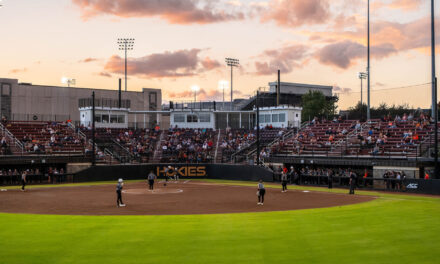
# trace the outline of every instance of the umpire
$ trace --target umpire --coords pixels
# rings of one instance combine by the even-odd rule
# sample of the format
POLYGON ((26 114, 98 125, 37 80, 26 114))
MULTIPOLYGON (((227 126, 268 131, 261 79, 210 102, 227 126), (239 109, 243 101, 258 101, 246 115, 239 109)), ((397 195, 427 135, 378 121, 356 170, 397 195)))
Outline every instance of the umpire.
POLYGON ((156 175, 154 174, 152 170, 151 170, 147 177, 148 178, 149 190, 153 190, 154 188, 154 180, 156 179, 156 175))

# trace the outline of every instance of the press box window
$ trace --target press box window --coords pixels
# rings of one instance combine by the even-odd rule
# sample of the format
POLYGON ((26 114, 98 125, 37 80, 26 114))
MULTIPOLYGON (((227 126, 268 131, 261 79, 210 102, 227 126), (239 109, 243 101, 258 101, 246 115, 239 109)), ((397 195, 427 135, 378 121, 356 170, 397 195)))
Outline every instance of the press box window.
POLYGON ((110 123, 117 123, 118 121, 118 116, 116 115, 111 115, 110 119, 110 123))
POLYGON ((95 115, 95 122, 101 123, 102 119, 101 121, 101 115, 95 115))
POLYGON ((279 114, 279 122, 285 122, 286 118, 286 117, 285 113, 281 113, 283 114, 279 114))
POLYGON ((185 122, 185 115, 181 114, 175 114, 174 117, 174 122, 177 123, 181 123, 185 122))
POLYGON ((123 115, 118 115, 118 123, 125 123, 125 116, 123 115))
POLYGON ((272 114, 272 122, 278 122, 279 118, 278 119, 279 115, 277 114, 272 114))
POLYGON ((208 123, 212 120, 210 120, 210 115, 208 114, 200 114, 199 117, 199 121, 204 123, 208 123))
POLYGON ((267 115, 265 115, 265 123, 270 123, 271 121, 271 115, 269 114, 267 115))
POLYGON ((187 115, 187 122, 189 123, 198 122, 198 118, 197 115, 187 115))
POLYGON ((109 123, 109 115, 102 115, 102 123, 109 123))

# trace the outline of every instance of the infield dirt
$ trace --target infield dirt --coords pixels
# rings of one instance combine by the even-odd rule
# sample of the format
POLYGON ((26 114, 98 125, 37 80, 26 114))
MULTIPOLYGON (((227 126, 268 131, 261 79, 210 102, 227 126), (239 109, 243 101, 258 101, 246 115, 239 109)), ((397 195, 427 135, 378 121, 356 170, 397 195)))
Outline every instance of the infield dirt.
POLYGON ((214 184, 201 182, 184 181, 177 183, 168 183, 167 187, 160 182, 156 183, 154 191, 149 191, 147 183, 129 183, 124 186, 123 200, 127 207, 116 208, 116 185, 102 185, 67 187, 50 187, 32 188, 23 193, 17 189, 0 192, 0 212, 14 213, 49 214, 72 215, 166 215, 230 213, 278 211, 330 207, 366 202, 376 198, 369 196, 341 194, 296 190, 291 190, 282 194, 281 189, 267 188, 264 205, 257 205, 256 187, 214 184))

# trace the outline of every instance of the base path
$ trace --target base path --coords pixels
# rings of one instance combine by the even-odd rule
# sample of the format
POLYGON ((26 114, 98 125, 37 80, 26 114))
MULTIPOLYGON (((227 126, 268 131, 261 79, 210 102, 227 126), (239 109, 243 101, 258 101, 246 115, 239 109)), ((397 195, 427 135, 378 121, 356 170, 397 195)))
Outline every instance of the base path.
POLYGON ((129 183, 124 185, 124 191, 122 195, 126 207, 117 208, 116 201, 116 185, 107 185, 91 186, 32 188, 25 192, 18 190, 8 190, 0 193, 0 212, 17 213, 48 214, 77 215, 165 215, 229 213, 277 211, 329 207, 365 202, 375 199, 371 196, 365 196, 342 194, 335 194, 322 192, 291 190, 285 193, 281 193, 281 189, 267 188, 264 205, 257 205, 256 187, 251 187, 194 182, 180 183, 168 183, 167 187, 160 183, 156 183, 154 191, 149 191, 147 183, 129 183))

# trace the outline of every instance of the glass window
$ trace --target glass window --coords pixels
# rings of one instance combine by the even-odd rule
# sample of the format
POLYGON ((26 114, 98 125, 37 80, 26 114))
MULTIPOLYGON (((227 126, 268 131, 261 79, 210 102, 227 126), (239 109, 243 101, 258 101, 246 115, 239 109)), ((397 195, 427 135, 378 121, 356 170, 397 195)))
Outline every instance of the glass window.
POLYGON ((101 115, 95 115, 95 122, 101 123, 102 119, 101 120, 101 115))
POLYGON ((118 121, 118 116, 116 115, 111 115, 110 119, 110 123, 117 123, 118 121))
POLYGON ((199 117, 200 122, 209 123, 211 121, 210 116, 210 114, 200 114, 199 117))
POLYGON ((285 122, 286 120, 286 118, 285 113, 281 113, 280 115, 279 113, 279 122, 285 122))
POLYGON ((174 122, 177 123, 181 123, 185 122, 185 115, 183 114, 174 114, 174 122))
POLYGON ((271 123, 271 116, 272 115, 269 114, 265 115, 265 123, 271 123))
POLYGON ((198 118, 197 115, 187 115, 187 122, 189 123, 194 122, 198 122, 198 118))
POLYGON ((272 114, 272 122, 275 122, 273 123, 278 122, 279 117, 278 119, 279 115, 279 114, 272 114))
POLYGON ((109 123, 109 115, 104 115, 106 114, 102 115, 102 123, 109 123))
POLYGON ((298 113, 297 112, 296 117, 298 117, 298 113))
POLYGON ((260 115, 259 118, 259 122, 261 123, 265 123, 265 115, 260 115))
POLYGON ((125 123, 125 116, 123 115, 118 115, 118 123, 125 123))
POLYGON ((1 88, 2 92, 1 90, 2 95, 6 96, 10 96, 11 90, 10 92, 11 88, 11 85, 9 84, 2 84, 2 90, 1 88))

